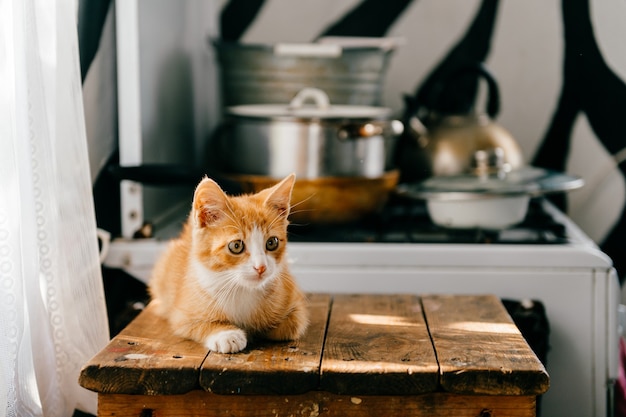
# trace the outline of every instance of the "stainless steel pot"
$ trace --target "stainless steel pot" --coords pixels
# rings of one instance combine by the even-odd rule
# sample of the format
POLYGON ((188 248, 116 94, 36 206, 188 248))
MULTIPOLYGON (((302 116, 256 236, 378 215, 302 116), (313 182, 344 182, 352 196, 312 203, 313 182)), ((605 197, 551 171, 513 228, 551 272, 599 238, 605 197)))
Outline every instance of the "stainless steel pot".
POLYGON ((218 154, 224 173, 268 176, 272 178, 281 178, 293 172, 301 179, 311 179, 323 177, 353 177, 380 178, 391 168, 393 142, 402 131, 402 122, 390 119, 391 109, 380 107, 344 105, 331 105, 327 95, 319 89, 305 88, 299 92, 288 106, 269 104, 232 106, 226 110, 226 127, 218 139, 218 154))

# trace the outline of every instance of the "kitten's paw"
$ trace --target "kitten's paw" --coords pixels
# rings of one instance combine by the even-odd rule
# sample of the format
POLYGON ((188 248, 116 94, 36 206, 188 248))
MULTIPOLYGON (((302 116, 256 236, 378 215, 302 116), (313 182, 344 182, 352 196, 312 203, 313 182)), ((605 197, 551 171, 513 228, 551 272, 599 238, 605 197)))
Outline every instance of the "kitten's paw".
POLYGON ((245 332, 240 329, 231 329, 229 330, 223 330, 209 336, 205 342, 205 346, 212 351, 222 353, 235 353, 244 349, 247 344, 247 340, 245 332))

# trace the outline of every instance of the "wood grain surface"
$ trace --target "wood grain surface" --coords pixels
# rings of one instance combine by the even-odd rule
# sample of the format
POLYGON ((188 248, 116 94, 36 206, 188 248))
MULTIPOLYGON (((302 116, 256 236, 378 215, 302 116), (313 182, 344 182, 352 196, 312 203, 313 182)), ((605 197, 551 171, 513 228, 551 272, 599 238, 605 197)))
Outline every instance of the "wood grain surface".
POLYGON ((440 384, 442 389, 447 392, 463 394, 520 395, 537 395, 546 392, 549 387, 549 377, 544 367, 535 355, 513 322, 499 299, 493 295, 467 296, 433 295, 421 297, 426 319, 439 362, 440 384))
POLYGON ((549 377, 496 296, 488 295, 347 295, 310 294, 311 325, 302 340, 290 342, 267 342, 255 340, 242 352, 235 354, 210 353, 202 345, 172 335, 167 322, 155 315, 150 305, 82 369, 79 382, 82 386, 99 393, 99 416, 197 416, 226 415, 239 416, 320 415, 368 416, 373 415, 449 416, 533 416, 535 409, 535 396, 546 392, 549 387, 549 377))
POLYGON ((242 352, 231 354, 210 353, 202 365, 200 373, 200 385, 207 391, 223 394, 288 394, 303 393, 318 388, 321 356, 331 299, 328 294, 312 294, 308 296, 311 321, 306 333, 300 340, 284 342, 268 342, 256 341, 242 352))
POLYGON ((156 315, 150 304, 100 352, 83 367, 79 380, 80 385, 88 389, 102 393, 137 394, 180 394, 199 388, 199 369, 209 350, 200 344, 173 335, 166 320, 156 315))
POLYGON ((335 295, 324 348, 320 389, 340 394, 411 395, 434 391, 437 387, 437 375, 438 367, 435 355, 423 317, 419 297, 412 295, 393 295, 387 296, 365 295, 335 295))
POLYGON ((296 416, 317 417, 369 417, 392 416, 419 417, 534 417, 536 404, 535 396, 483 396, 477 395, 465 396, 443 393, 434 393, 412 396, 345 396, 316 391, 301 395, 241 396, 237 397, 213 394, 200 391, 193 391, 187 394, 170 396, 138 396, 107 394, 99 395, 98 415, 102 417, 237 417, 292 417, 296 416))

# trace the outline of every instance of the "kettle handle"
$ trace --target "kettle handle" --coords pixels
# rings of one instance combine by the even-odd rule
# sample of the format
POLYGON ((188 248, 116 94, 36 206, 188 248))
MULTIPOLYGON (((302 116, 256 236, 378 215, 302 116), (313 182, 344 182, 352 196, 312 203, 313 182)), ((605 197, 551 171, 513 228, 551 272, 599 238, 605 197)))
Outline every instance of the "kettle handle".
POLYGON ((440 100, 445 87, 449 82, 467 74, 474 74, 485 80, 488 86, 486 106, 486 112, 492 120, 498 115, 500 108, 500 96, 497 82, 492 74, 482 62, 476 62, 471 64, 461 66, 450 73, 433 93, 437 93, 438 97, 435 101, 440 100))
POLYGON ((476 62, 458 67, 441 79, 434 83, 427 94, 428 100, 425 102, 430 103, 430 110, 417 101, 417 97, 409 96, 404 96, 405 106, 405 119, 416 116, 420 119, 425 118, 434 111, 436 113, 441 111, 442 100, 446 97, 446 93, 450 87, 450 81, 454 80, 464 75, 472 74, 484 79, 487 83, 487 89, 486 112, 490 118, 494 119, 500 111, 500 94, 497 81, 482 62, 476 62))

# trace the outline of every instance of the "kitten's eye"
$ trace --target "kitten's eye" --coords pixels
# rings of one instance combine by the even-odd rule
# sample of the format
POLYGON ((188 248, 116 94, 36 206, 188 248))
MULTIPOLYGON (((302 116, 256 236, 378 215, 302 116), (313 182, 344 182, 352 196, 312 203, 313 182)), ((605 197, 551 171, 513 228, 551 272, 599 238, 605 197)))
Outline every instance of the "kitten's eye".
POLYGON ((236 240, 229 242, 228 247, 231 253, 235 254, 239 254, 243 252, 244 248, 244 244, 242 240, 236 240))
POLYGON ((270 237, 266 242, 266 249, 269 251, 273 251, 277 249, 279 245, 279 240, 277 237, 273 236, 274 237, 270 237))

